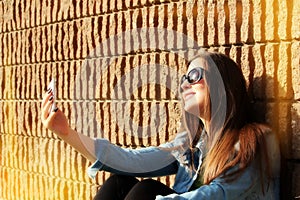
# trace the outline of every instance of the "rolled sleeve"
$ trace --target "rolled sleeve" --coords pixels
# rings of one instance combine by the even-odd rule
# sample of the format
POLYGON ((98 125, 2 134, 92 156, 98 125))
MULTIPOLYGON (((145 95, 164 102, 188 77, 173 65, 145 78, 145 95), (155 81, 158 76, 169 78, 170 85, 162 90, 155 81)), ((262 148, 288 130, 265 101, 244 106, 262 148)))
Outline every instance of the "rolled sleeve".
POLYGON ((172 154, 168 151, 164 151, 157 147, 151 147, 136 149, 121 148, 121 147, 111 144, 108 140, 104 139, 95 139, 95 149, 97 160, 92 166, 88 168, 88 175, 93 178, 99 170, 103 170, 112 172, 116 173, 131 174, 137 176, 147 176, 154 175, 158 176, 169 175, 175 173, 177 169, 176 160, 172 154))

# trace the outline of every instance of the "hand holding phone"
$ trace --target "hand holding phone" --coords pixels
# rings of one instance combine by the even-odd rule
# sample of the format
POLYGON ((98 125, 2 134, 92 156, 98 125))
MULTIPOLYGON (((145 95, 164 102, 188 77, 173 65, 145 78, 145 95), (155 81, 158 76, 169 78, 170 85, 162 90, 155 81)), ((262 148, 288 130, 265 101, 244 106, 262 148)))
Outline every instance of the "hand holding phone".
POLYGON ((56 102, 55 104, 56 96, 56 82, 55 78, 52 78, 52 79, 48 86, 48 90, 51 90, 52 93, 53 103, 49 110, 49 113, 55 110, 56 108, 56 102))
POLYGON ((70 127, 69 122, 65 115, 61 110, 56 107, 56 94, 57 96, 56 90, 57 92, 56 83, 56 79, 52 79, 48 86, 47 91, 44 95, 43 98, 41 106, 41 122, 43 123, 44 127, 58 135, 58 136, 63 137, 63 136, 68 137, 68 135, 70 131, 70 127))

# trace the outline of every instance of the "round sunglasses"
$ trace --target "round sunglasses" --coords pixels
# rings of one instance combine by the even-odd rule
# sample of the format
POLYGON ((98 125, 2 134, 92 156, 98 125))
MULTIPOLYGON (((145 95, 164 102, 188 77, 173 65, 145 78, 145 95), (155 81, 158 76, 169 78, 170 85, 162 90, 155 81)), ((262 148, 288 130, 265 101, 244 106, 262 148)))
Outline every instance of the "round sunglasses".
POLYGON ((195 84, 199 82, 203 77, 203 70, 204 72, 203 68, 198 67, 196 68, 195 68, 190 71, 189 71, 187 75, 183 75, 181 79, 181 84, 186 80, 187 80, 189 84, 195 84))

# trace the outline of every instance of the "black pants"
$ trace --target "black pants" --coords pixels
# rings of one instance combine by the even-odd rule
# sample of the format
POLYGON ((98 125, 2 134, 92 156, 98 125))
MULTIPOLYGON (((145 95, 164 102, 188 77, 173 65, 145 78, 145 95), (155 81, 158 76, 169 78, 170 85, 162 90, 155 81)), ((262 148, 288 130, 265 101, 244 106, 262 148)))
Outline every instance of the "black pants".
POLYGON ((94 200, 150 200, 154 200, 156 195, 167 195, 176 192, 167 186, 160 182, 152 179, 147 179, 140 181, 133 177, 120 175, 112 175, 102 186, 94 198, 94 200))

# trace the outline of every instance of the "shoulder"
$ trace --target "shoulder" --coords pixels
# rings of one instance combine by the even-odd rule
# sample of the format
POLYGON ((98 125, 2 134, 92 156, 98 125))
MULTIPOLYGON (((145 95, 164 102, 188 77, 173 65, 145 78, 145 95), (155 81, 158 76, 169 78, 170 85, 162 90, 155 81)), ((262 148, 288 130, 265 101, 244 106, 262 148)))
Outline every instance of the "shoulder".
POLYGON ((268 159, 270 164, 271 170, 273 176, 278 176, 280 172, 281 156, 279 141, 278 137, 274 131, 268 126, 264 124, 256 124, 257 128, 258 126, 260 130, 261 131, 264 138, 265 148, 265 149, 267 152, 268 159))
POLYGON ((267 154, 269 159, 272 172, 272 175, 277 177, 280 172, 281 156, 279 141, 277 136, 274 132, 270 130, 271 131, 265 134, 265 138, 267 149, 267 154))
POLYGON ((174 139, 166 143, 160 145, 160 147, 170 147, 168 148, 173 147, 184 146, 184 147, 188 146, 189 142, 189 140, 188 133, 185 131, 183 132, 178 133, 174 139))
POLYGON ((245 126, 245 128, 252 130, 249 132, 251 132, 255 135, 256 139, 259 144, 261 153, 265 155, 270 167, 271 173, 272 176, 277 177, 280 172, 281 158, 280 147, 278 138, 276 134, 272 129, 271 127, 265 124, 261 123, 250 123, 245 126))

